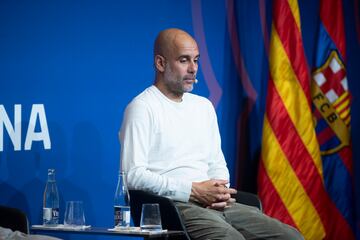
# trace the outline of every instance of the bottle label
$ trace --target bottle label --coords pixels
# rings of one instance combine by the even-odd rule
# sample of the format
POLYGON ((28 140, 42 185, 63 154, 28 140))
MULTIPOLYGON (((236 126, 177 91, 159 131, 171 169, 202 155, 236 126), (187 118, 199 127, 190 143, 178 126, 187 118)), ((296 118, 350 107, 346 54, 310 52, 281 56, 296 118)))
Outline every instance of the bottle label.
POLYGON ((59 208, 43 208, 43 220, 47 221, 56 220, 59 218, 59 208))
POLYGON ((52 218, 54 219, 58 219, 59 217, 59 208, 52 208, 52 218))
POLYGON ((126 226, 126 227, 130 225, 130 207, 128 206, 114 206, 114 220, 115 226, 126 226))
POLYGON ((43 208, 43 219, 46 221, 50 221, 52 218, 52 208, 43 208))
POLYGON ((126 211, 125 210, 124 215, 123 217, 127 225, 128 224, 130 223, 130 211, 126 211))

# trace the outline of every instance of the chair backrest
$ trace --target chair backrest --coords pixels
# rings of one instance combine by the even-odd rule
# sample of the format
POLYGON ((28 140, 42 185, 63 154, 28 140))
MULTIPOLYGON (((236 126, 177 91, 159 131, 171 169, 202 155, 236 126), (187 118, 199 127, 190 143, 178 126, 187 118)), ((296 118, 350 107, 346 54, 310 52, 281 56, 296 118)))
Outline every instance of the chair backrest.
POLYGON ((29 225, 27 217, 25 213, 24 213, 20 210, 15 208, 4 206, 0 206, 0 226, 5 228, 9 228, 14 231, 19 231, 28 234, 29 232, 29 225))
POLYGON ((130 201, 131 213, 135 226, 140 226, 141 212, 142 208, 142 204, 147 203, 158 203, 160 207, 161 217, 163 229, 183 231, 185 232, 185 239, 190 239, 186 232, 185 227, 178 211, 178 210, 171 199, 157 195, 153 194, 140 190, 129 190, 130 197, 130 201))

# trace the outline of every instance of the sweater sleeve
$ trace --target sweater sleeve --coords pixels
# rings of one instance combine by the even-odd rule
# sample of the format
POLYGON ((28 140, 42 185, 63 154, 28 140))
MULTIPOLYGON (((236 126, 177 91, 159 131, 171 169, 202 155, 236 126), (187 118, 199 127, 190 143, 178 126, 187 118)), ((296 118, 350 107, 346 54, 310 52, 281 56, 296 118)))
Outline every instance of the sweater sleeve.
POLYGON ((229 180, 229 173, 223 153, 221 147, 221 139, 215 110, 212 105, 213 104, 209 103, 209 111, 211 122, 210 121, 211 140, 211 144, 210 148, 212 149, 211 156, 211 158, 209 164, 208 176, 212 179, 224 179, 229 180))
POLYGON ((133 101, 126 109, 119 137, 121 145, 121 156, 122 168, 127 174, 127 180, 129 189, 140 189, 171 198, 175 200, 186 202, 189 200, 191 189, 191 182, 164 176, 157 173, 153 172, 148 169, 149 163, 148 155, 150 150, 151 142, 151 138, 154 133, 154 117, 151 110, 144 101, 133 101))

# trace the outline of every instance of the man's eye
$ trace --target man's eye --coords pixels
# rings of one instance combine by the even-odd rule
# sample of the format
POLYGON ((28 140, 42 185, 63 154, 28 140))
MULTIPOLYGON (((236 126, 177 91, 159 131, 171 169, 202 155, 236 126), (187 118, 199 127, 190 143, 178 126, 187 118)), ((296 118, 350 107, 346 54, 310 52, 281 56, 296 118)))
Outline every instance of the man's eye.
POLYGON ((187 62, 187 59, 185 58, 183 58, 179 60, 181 61, 179 62, 183 63, 187 62))

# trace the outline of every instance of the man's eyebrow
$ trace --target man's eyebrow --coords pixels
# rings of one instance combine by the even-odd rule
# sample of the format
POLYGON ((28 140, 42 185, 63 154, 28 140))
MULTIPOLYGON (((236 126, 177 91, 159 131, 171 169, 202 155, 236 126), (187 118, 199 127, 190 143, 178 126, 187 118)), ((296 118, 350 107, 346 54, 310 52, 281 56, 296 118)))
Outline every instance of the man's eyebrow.
MULTIPOLYGON (((186 58, 190 59, 192 57, 189 55, 181 55, 177 58, 179 59, 182 58, 186 58)), ((194 57, 195 58, 200 58, 200 54, 194 57)))
POLYGON ((189 55, 181 55, 177 58, 181 59, 179 58, 191 58, 191 56, 189 55))

